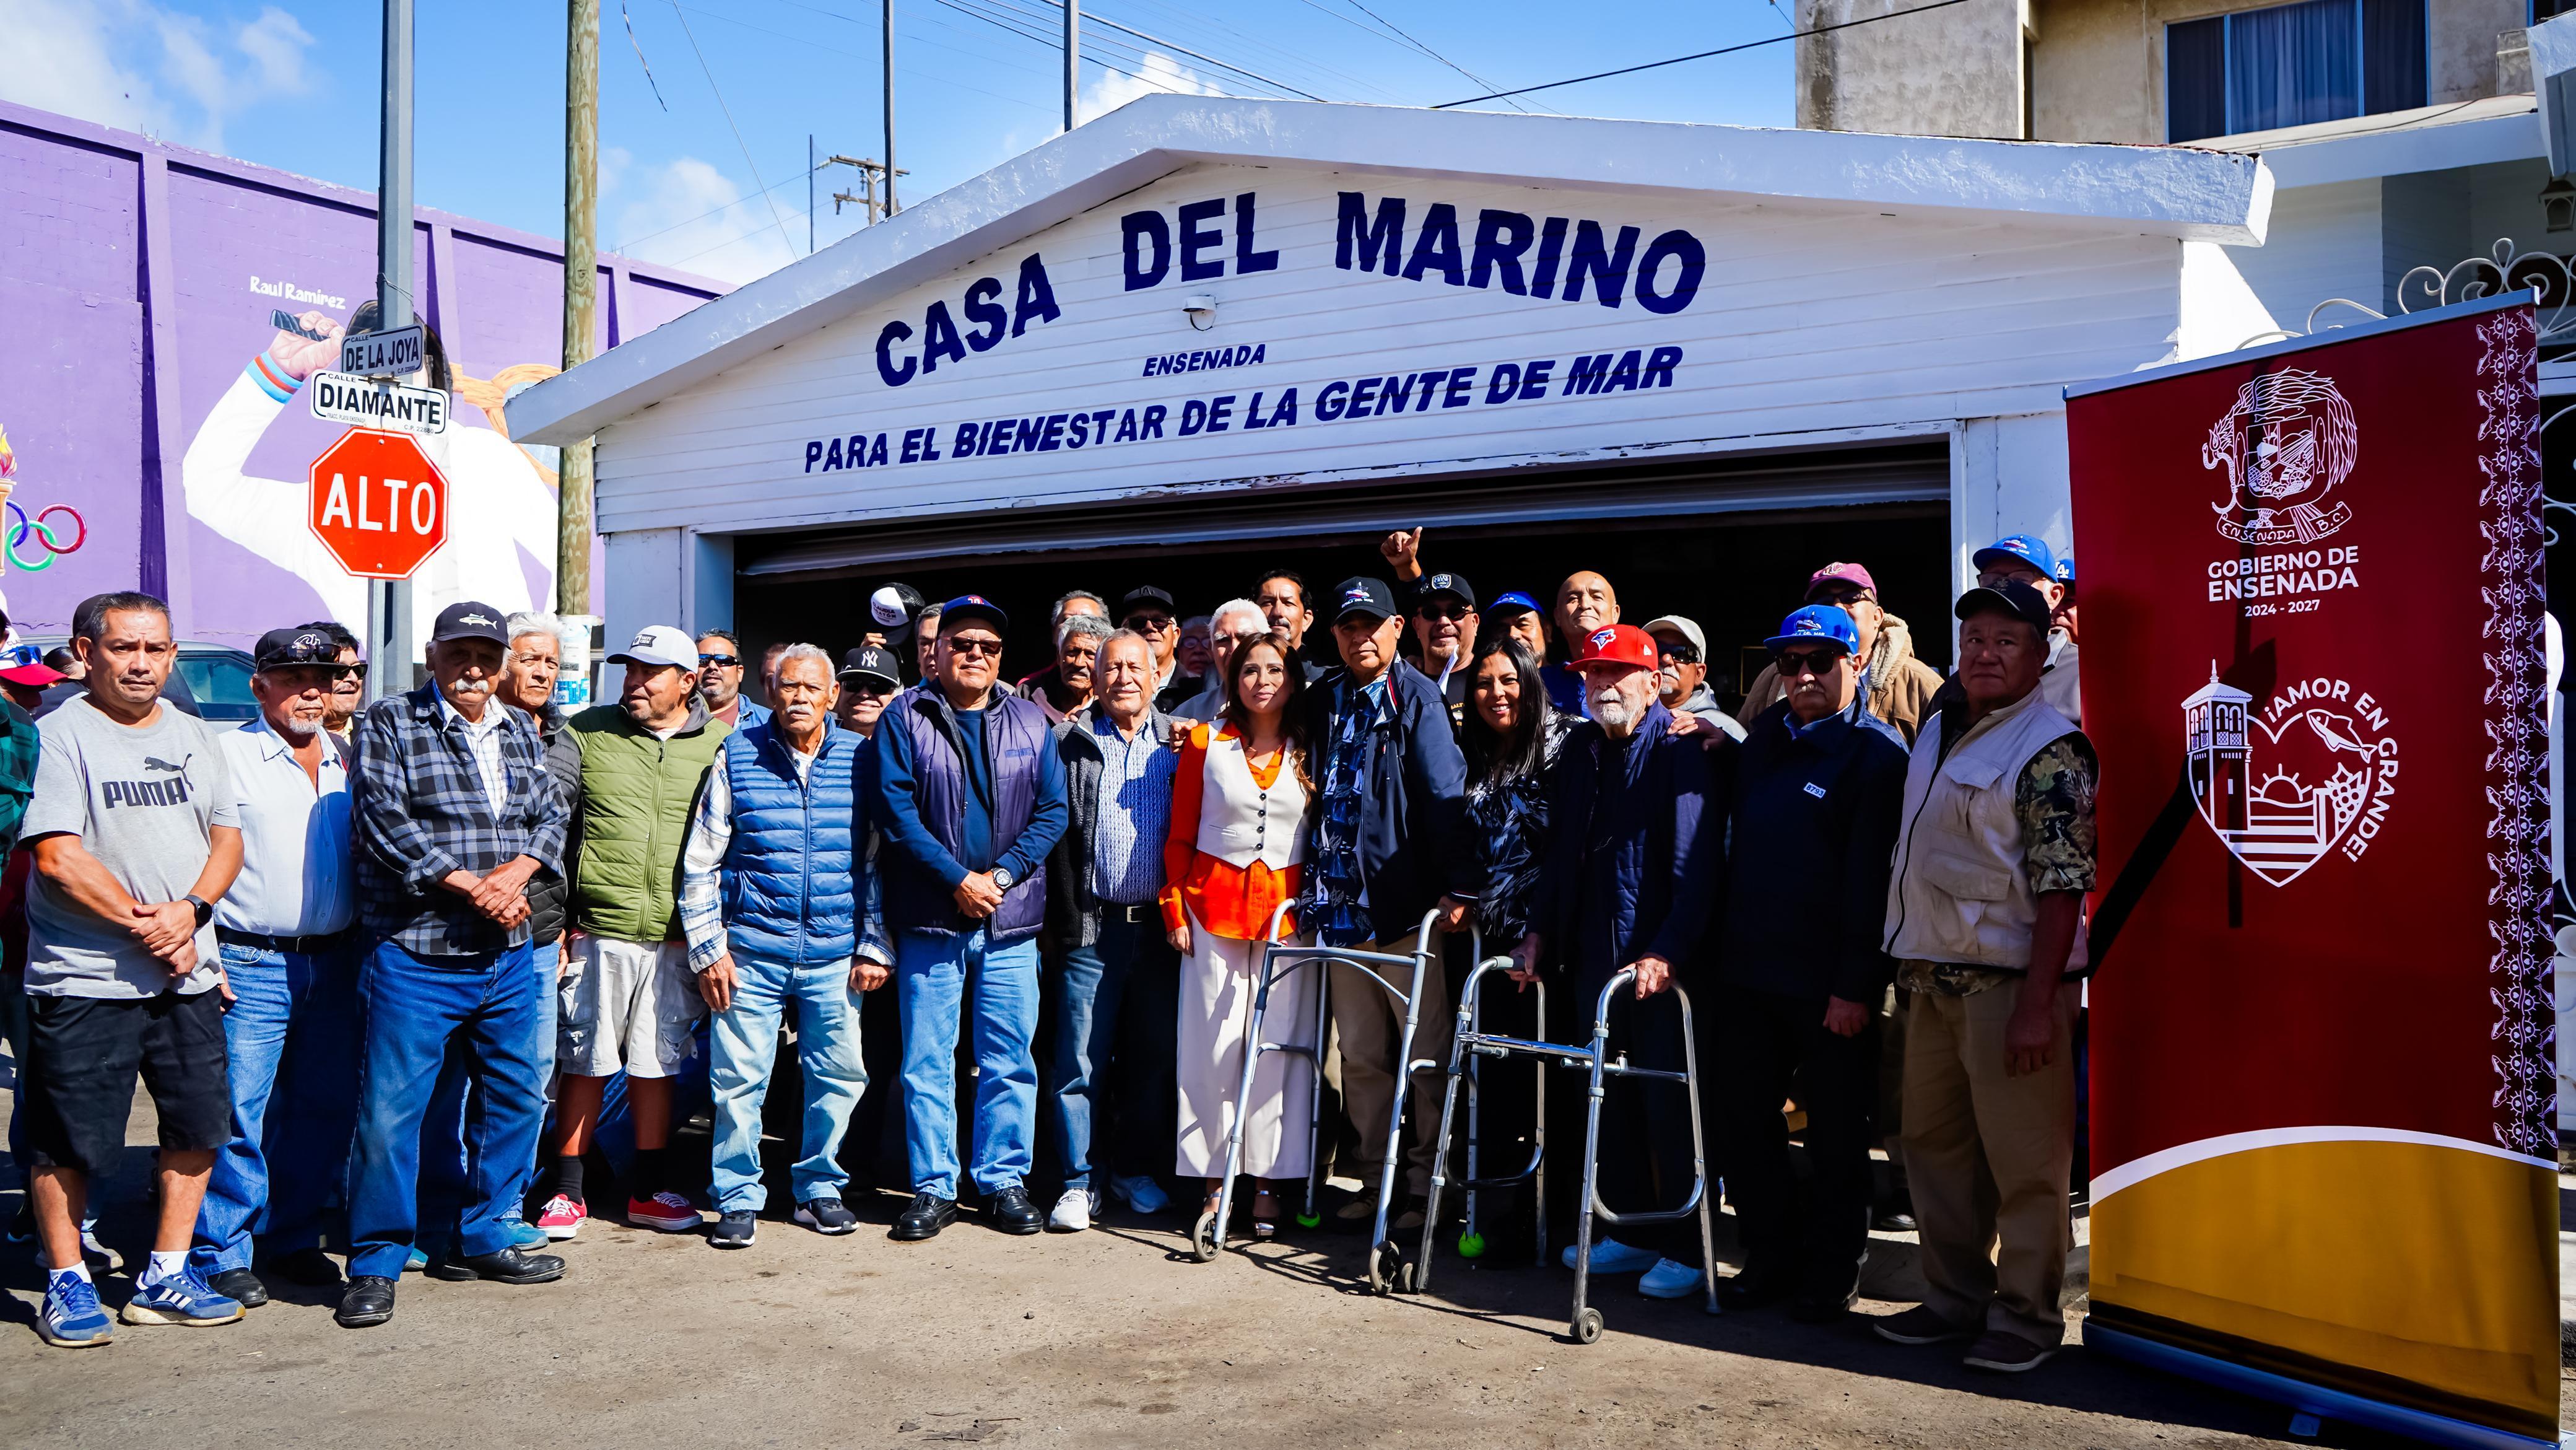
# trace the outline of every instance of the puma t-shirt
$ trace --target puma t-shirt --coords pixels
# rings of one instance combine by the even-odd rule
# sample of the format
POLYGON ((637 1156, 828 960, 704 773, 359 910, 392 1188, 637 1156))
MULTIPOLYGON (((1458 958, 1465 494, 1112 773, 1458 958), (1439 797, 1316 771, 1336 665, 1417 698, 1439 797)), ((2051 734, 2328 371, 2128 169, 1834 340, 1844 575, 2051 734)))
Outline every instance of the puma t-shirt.
MULTIPOLYGON (((209 856, 213 827, 238 827, 237 798, 213 729, 163 702, 152 724, 131 728, 104 714, 83 694, 39 721, 40 752, 32 799, 26 813, 21 841, 71 834, 139 904, 175 901, 193 890, 209 856)), ((215 983, 218 947, 211 924, 196 933, 196 967, 180 979, 124 923, 106 921, 56 888, 39 872, 32 877, 28 896, 29 954, 25 988, 30 994, 129 999, 204 991, 215 983)))

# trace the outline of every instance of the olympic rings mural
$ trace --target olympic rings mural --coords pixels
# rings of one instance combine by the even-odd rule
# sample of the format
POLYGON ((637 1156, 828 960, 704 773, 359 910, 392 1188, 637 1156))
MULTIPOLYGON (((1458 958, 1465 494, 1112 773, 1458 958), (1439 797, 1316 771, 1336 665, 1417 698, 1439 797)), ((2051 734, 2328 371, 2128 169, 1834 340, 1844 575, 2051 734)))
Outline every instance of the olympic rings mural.
POLYGON ((40 572, 52 566, 58 557, 77 551, 86 541, 86 523, 76 509, 64 504, 49 505, 32 516, 14 501, 4 504, 8 518, 5 549, 9 564, 25 572, 40 572), (39 550, 32 559, 20 551, 32 535, 39 550), (57 524, 57 518, 68 520, 68 524, 57 524))

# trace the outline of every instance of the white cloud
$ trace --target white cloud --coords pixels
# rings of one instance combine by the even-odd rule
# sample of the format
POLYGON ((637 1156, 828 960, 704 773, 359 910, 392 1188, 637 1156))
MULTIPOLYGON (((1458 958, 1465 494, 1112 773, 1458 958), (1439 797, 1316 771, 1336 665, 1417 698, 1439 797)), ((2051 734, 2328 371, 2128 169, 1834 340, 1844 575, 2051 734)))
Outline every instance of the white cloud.
POLYGON ((1185 65, 1160 52, 1147 50, 1139 73, 1103 70, 1097 80, 1079 93, 1078 116, 1088 123, 1135 99, 1152 94, 1217 95, 1225 93, 1185 65))
POLYGON ((708 162, 686 155, 662 166, 638 165, 621 152, 612 168, 603 157, 602 188, 605 245, 635 259, 668 265, 740 284, 775 270, 803 254, 802 217, 789 220, 793 243, 782 237, 769 205, 708 162))
POLYGON ((251 20, 214 22, 168 9, 151 0, 0 0, 0 35, 8 36, 13 63, 0 68, 0 96, 25 105, 220 151, 227 122, 281 96, 308 96, 315 90, 315 74, 305 63, 314 39, 289 11, 270 4, 251 20))

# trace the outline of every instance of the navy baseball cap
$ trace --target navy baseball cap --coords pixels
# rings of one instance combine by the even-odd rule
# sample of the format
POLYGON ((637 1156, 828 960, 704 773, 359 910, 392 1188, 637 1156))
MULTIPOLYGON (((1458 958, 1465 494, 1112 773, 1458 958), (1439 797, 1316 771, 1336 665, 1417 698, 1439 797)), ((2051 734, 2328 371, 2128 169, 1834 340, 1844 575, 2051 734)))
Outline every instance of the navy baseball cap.
POLYGON ((1457 600, 1470 610, 1477 609, 1477 598, 1472 587, 1463 575, 1442 572, 1427 575, 1422 580, 1417 592, 1417 600, 1426 600, 1435 595, 1446 595, 1457 600))
POLYGON ((1334 592, 1335 608, 1334 623, 1354 614, 1364 614, 1379 618, 1393 617, 1399 614, 1391 590, 1385 582, 1370 576, 1356 576, 1342 582, 1334 592))
POLYGON ((504 628, 505 612, 477 601, 460 601, 445 608, 436 616, 430 638, 431 643, 447 642, 460 639, 482 639, 500 645, 506 650, 510 642, 504 628))
POLYGON ((840 679, 874 678, 891 685, 900 683, 896 656, 891 650, 871 645, 861 645, 846 652, 836 676, 840 679))
POLYGON ((1836 644, 1847 654, 1858 654, 1860 643, 1856 623, 1847 611, 1837 606, 1812 605, 1798 609, 1784 618, 1778 634, 1765 640, 1765 646, 1774 651, 1801 642, 1822 642, 1836 644))
POLYGON ((330 666, 338 663, 338 647, 336 641, 321 631, 300 627, 269 630, 257 641, 254 651, 255 670, 263 670, 310 665, 330 666))
POLYGON ((1538 602, 1529 594, 1517 591, 1508 591, 1497 596, 1490 607, 1483 611, 1490 617, 1501 619, 1522 611, 1537 613, 1543 612, 1538 602))
POLYGON ((1007 614, 999 607, 979 594, 967 594, 949 600, 941 608, 938 627, 944 634, 965 620, 979 619, 988 623, 998 632, 1006 633, 1008 628, 1007 614))
POLYGON ((1998 586, 1972 588, 1961 595, 1954 608, 1954 616, 1963 622, 1980 613, 1999 611, 2013 615, 2031 626, 2043 641, 2048 637, 2052 622, 2050 605, 2036 588, 2023 581, 2013 580, 1998 586))
POLYGON ((2069 585, 2074 584, 2076 579, 2075 562, 2071 555, 2061 557, 2056 561, 2055 576, 2058 582, 2069 585))
POLYGON ((2024 563, 2037 570, 2044 579, 2054 579, 2057 575, 2057 562, 2054 554, 2044 539, 2032 534, 2014 534, 2001 539, 1974 554, 1971 561, 1981 571, 1996 563, 2009 560, 2024 563))

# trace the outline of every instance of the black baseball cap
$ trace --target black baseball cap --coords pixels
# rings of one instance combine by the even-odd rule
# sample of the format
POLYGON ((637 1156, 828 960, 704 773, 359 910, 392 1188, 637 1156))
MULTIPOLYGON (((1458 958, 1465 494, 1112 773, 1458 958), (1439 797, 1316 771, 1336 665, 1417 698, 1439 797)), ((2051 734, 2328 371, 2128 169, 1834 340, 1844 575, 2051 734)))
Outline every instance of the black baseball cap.
POLYGON ((1140 607, 1158 605, 1168 613, 1178 614, 1172 595, 1158 587, 1148 585, 1132 589, 1120 601, 1119 617, 1121 621, 1140 607))
POLYGON ((897 659, 891 650, 871 645, 863 645, 845 652, 837 678, 878 678, 890 684, 900 684, 897 659))
POLYGON ((1334 592, 1334 624, 1353 614, 1366 614, 1380 619, 1399 615, 1390 587, 1386 583, 1372 576, 1356 576, 1342 582, 1334 592))
POLYGON ((1447 595, 1457 600, 1470 610, 1476 609, 1479 603, 1472 587, 1463 575, 1443 572, 1430 574, 1423 578, 1417 593, 1417 600, 1426 600, 1435 595, 1447 595))
POLYGON ((939 628, 944 633, 965 620, 980 619, 989 623, 997 632, 1006 633, 1008 629, 1007 615, 1001 608, 979 594, 966 594, 950 600, 940 607, 939 628))
POLYGON ((338 644, 330 635, 308 627, 288 627, 268 631, 259 638, 254 649, 255 669, 262 670, 310 665, 330 666, 338 663, 338 644))
POLYGON ((2046 599, 2029 583, 2012 579, 1998 586, 1972 588, 1961 595, 1954 608, 1954 616, 1963 622, 1980 613, 2000 611, 2011 615, 2030 625, 2043 641, 2050 631, 2052 611, 2046 599))
POLYGON ((430 642, 434 643, 462 639, 483 639, 499 644, 506 650, 510 642, 505 630, 503 611, 478 601, 461 601, 447 607, 436 616, 430 642))

